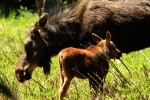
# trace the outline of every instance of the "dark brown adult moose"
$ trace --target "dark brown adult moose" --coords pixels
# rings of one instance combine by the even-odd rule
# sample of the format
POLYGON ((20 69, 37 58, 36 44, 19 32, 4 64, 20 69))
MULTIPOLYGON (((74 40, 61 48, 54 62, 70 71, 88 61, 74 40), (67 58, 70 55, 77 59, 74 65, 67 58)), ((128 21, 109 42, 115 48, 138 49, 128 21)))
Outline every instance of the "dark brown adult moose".
POLYGON ((71 46, 74 47, 82 47, 81 44, 83 45, 89 42, 93 44, 93 42, 91 33, 95 33, 104 39, 105 34, 108 29, 112 34, 112 40, 116 45, 123 53, 127 53, 133 51, 145 48, 150 46, 150 8, 150 0, 128 0, 114 1, 116 2, 105 0, 81 0, 72 8, 70 8, 61 13, 49 18, 47 14, 43 14, 33 26, 29 30, 24 43, 24 50, 22 54, 16 67, 15 73, 18 81, 23 82, 26 80, 31 79, 31 75, 34 69, 38 66, 43 67, 44 73, 48 74, 50 70, 50 62, 51 58, 64 48, 71 46))
POLYGON ((77 77, 83 79, 88 79, 91 87, 95 90, 95 92, 92 98, 97 98, 97 93, 101 91, 102 93, 103 89, 103 84, 106 76, 108 72, 109 66, 109 60, 112 59, 118 58, 118 60, 121 56, 121 52, 117 49, 115 45, 111 40, 111 36, 109 32, 108 33, 107 31, 105 40, 101 39, 100 37, 93 33, 92 35, 93 39, 97 44, 98 45, 92 45, 85 49, 71 47, 63 49, 59 54, 60 73, 60 79, 61 81, 60 86, 61 84, 60 91, 60 99, 63 100, 64 96, 65 96, 70 84, 72 79, 75 77, 77 77))

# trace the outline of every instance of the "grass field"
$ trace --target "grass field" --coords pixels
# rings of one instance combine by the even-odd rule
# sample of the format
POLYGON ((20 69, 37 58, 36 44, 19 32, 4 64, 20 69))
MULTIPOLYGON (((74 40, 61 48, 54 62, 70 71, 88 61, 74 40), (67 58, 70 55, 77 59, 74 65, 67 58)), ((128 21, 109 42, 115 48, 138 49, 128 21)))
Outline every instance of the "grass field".
MULTIPOLYGON (((18 58, 23 49, 23 42, 26 32, 30 26, 34 24, 38 17, 37 14, 34 14, 27 11, 22 11, 20 16, 14 19, 14 14, 11 14, 8 18, 0 17, 0 100, 13 100, 11 99, 18 100, 59 100, 59 95, 58 91, 59 87, 59 71, 58 60, 57 56, 52 58, 52 67, 50 75, 47 76, 43 74, 43 70, 41 68, 37 68, 33 73, 33 79, 22 84, 17 81, 14 73, 15 69, 15 65, 17 64, 18 58)), ((150 100, 150 47, 141 51, 138 51, 127 54, 123 54, 121 58, 122 62, 118 60, 112 60, 110 65, 110 69, 108 74, 106 78, 105 87, 103 98, 106 100, 150 100)), ((87 80, 82 80, 75 78, 72 83, 68 91, 68 96, 65 100, 90 100, 90 91, 87 80)))

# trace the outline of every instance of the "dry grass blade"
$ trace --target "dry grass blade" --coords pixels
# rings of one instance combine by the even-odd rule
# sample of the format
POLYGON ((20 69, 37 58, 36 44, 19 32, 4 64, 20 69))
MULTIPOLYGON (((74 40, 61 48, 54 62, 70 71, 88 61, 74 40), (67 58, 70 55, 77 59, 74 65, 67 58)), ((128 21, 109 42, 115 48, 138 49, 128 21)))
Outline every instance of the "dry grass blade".
POLYGON ((6 74, 3 74, 0 70, 0 73, 4 79, 9 83, 7 84, 10 84, 9 79, 4 75, 6 74))
POLYGON ((144 56, 146 60, 150 63, 150 59, 144 54, 142 50, 140 50, 140 53, 144 56))
POLYGON ((147 80, 149 78, 149 74, 148 69, 143 63, 144 74, 147 80))
POLYGON ((125 67, 128 71, 131 77, 132 77, 132 75, 130 71, 124 62, 120 59, 119 58, 120 61, 125 67))
POLYGON ((136 89, 137 89, 140 94, 142 98, 142 100, 146 100, 142 94, 142 93, 133 80, 130 80, 134 85, 136 89))
POLYGON ((46 90, 46 88, 39 83, 39 82, 32 78, 33 81, 35 82, 41 87, 46 90))
POLYGON ((110 62, 109 62, 114 68, 121 77, 118 77, 122 79, 123 79, 130 84, 130 83, 127 78, 123 75, 114 63, 110 60, 110 62))
POLYGON ((8 60, 14 65, 16 64, 6 55, 7 53, 3 51, 5 50, 2 50, 3 53, 8 60))

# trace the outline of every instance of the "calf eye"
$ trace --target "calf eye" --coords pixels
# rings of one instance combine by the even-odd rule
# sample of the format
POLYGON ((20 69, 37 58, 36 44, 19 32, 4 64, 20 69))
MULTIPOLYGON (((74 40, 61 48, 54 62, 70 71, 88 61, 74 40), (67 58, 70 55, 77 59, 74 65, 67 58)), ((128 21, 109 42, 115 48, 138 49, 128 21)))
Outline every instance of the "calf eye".
POLYGON ((116 49, 116 47, 114 45, 110 45, 109 49, 110 47, 110 50, 115 51, 116 49))

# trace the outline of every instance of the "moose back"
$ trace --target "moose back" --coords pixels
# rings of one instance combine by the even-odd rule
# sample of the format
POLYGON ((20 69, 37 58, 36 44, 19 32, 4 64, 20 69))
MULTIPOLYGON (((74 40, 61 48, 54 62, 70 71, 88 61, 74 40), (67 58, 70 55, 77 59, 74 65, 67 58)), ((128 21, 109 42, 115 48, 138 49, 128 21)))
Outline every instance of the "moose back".
POLYGON ((50 67, 51 57, 57 54, 62 49, 70 46, 75 47, 83 47, 83 45, 90 43, 94 43, 91 33, 95 33, 104 39, 106 31, 110 31, 112 34, 112 40, 116 45, 121 52, 126 53, 145 48, 150 46, 150 0, 130 0, 132 1, 127 0, 115 1, 116 2, 104 0, 81 0, 70 8, 52 17, 48 17, 48 14, 43 14, 28 31, 27 35, 24 41, 24 50, 22 54, 19 59, 18 63, 16 67, 15 72, 18 81, 23 82, 30 79, 32 74, 33 70, 38 66, 43 68, 45 74, 48 74, 50 71, 50 67))

